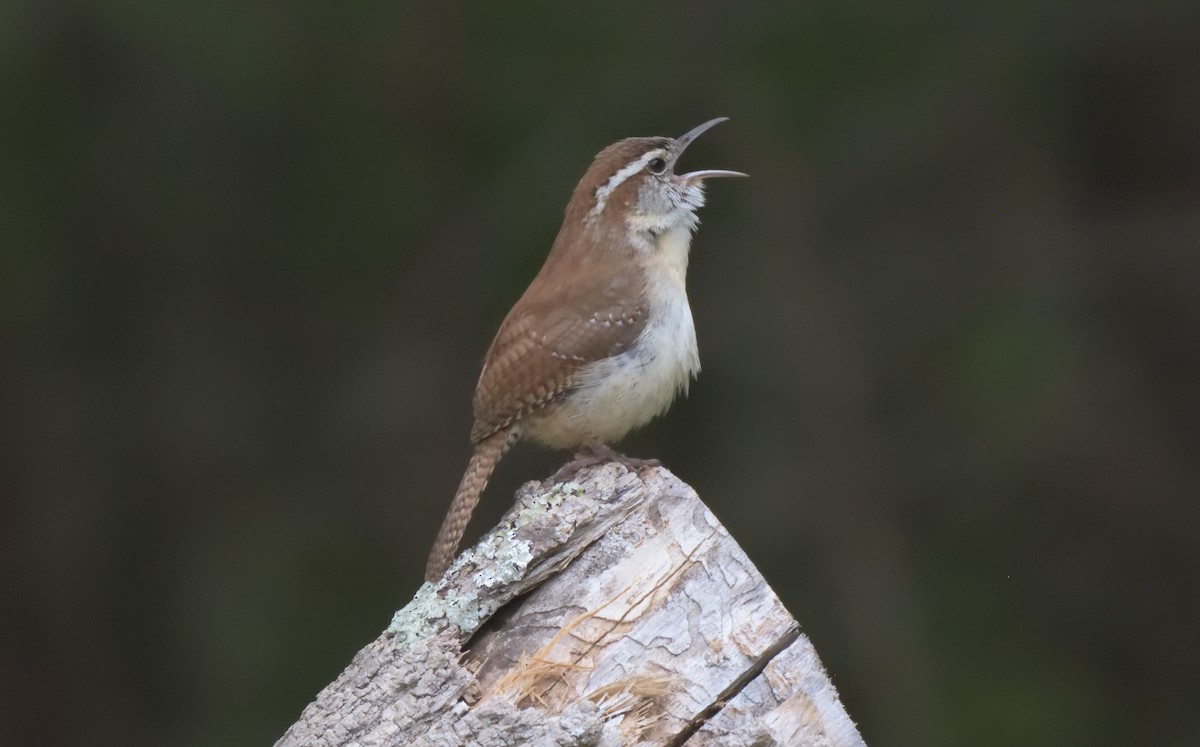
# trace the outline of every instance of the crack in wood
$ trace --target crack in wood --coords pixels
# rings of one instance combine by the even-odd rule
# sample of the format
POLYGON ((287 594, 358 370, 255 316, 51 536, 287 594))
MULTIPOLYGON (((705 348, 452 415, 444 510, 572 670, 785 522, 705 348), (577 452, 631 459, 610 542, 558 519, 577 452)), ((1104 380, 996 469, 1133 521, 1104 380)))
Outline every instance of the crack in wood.
POLYGON ((826 745, 861 747, 863 743, 807 639, 741 549, 687 486, 662 468, 633 473, 611 463, 582 471, 575 485, 530 484, 499 527, 466 552, 439 586, 423 587, 380 636, 313 700, 276 746, 313 745, 380 747, 405 743, 461 744, 467 732, 490 745, 551 744, 567 733, 658 744, 720 744, 729 735, 748 735, 790 744, 818 734, 826 745), (510 669, 523 678, 513 690, 532 701, 528 709, 496 694, 510 669), (560 698, 544 687, 564 685, 560 698))
POLYGON ((762 673, 772 660, 796 641, 800 635, 799 625, 793 625, 777 640, 766 649, 752 664, 715 698, 713 702, 703 709, 680 729, 678 733, 669 741, 665 743, 665 747, 681 747, 731 700, 741 692, 745 687, 762 673))

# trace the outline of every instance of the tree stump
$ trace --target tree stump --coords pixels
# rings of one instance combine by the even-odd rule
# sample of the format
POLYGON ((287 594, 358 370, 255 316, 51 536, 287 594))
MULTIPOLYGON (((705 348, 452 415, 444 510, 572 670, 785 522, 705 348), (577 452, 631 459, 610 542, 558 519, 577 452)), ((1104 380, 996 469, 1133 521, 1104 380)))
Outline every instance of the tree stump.
POLYGON ((633 472, 615 462, 582 470, 571 482, 527 483, 501 524, 458 558, 438 584, 425 584, 393 620, 305 710, 276 746, 334 745, 615 747, 622 745, 756 747, 804 745, 864 745, 808 639, 743 552, 692 489, 661 467, 633 472))

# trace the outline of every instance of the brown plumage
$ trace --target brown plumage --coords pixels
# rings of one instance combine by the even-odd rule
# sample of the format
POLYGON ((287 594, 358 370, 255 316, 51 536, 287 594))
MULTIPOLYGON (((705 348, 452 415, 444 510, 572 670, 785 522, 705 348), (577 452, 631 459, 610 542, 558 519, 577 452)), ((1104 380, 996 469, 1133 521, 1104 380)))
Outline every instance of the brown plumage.
POLYGON ((556 446, 576 447, 611 440, 641 425, 664 409, 698 368, 691 319, 682 283, 695 210, 702 202, 701 178, 736 172, 707 172, 678 176, 673 173, 674 160, 695 135, 720 120, 713 120, 676 141, 668 138, 630 138, 601 150, 577 186, 566 209, 563 224, 541 270, 506 317, 487 352, 474 397, 474 423, 470 434, 475 450, 430 555, 425 579, 436 582, 453 558, 468 521, 497 462, 515 441, 529 437, 556 446), (651 324, 655 324, 654 347, 639 346, 651 324))
POLYGON ((554 274, 540 273, 504 321, 487 354, 474 397, 475 422, 471 434, 474 442, 548 405, 578 384, 579 373, 586 365, 616 355, 628 349, 639 336, 647 320, 642 284, 637 272, 606 273, 592 270, 585 259, 573 274, 571 284, 556 283, 554 274))
POLYGON ((427 580, 434 581, 441 577, 453 556, 474 510, 496 464, 514 441, 515 435, 510 429, 493 433, 477 442, 475 451, 462 478, 430 554, 425 574, 427 580))

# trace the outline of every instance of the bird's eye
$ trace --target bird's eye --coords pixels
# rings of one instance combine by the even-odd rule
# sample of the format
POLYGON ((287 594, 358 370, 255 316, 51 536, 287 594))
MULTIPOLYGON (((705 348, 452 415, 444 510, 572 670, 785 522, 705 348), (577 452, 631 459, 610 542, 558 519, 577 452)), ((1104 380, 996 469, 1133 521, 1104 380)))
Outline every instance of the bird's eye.
POLYGON ((649 161, 647 165, 650 172, 655 175, 660 175, 665 172, 667 164, 663 158, 659 157, 649 161))

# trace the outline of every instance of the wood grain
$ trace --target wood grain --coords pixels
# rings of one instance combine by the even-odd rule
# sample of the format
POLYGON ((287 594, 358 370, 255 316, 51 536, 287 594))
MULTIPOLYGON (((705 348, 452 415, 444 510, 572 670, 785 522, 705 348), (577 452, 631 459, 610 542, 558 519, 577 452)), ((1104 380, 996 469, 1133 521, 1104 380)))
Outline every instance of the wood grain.
POLYGON ((665 469, 651 468, 636 474, 614 463, 581 471, 577 483, 530 483, 519 492, 517 504, 497 528, 457 559, 442 583, 424 585, 380 637, 360 652, 342 674, 319 695, 276 745, 738 745, 862 745, 861 737, 846 714, 808 639, 739 547, 694 492, 665 469))

